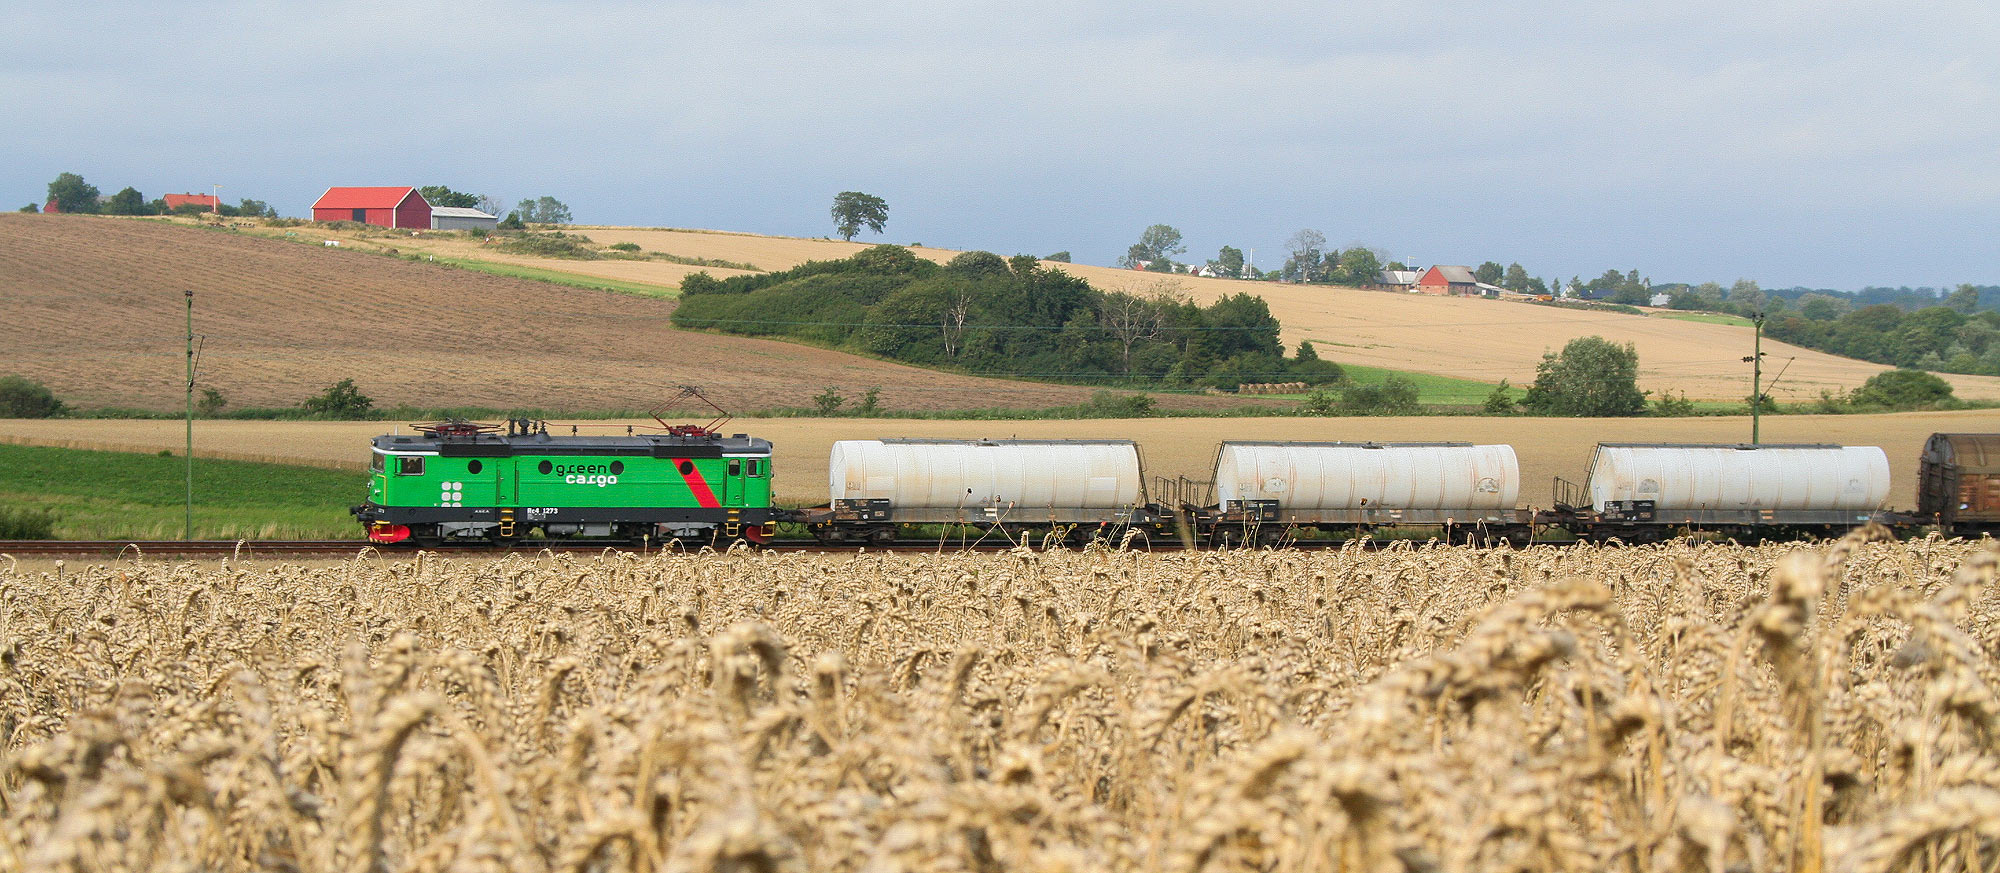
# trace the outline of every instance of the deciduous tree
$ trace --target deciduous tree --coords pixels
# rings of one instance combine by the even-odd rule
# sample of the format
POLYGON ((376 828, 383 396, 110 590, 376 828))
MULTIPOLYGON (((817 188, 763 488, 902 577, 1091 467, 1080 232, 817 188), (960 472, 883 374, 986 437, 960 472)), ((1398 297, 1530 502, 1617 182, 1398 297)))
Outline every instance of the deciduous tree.
POLYGON ((1376 283, 1380 278, 1382 267, 1378 257, 1373 250, 1363 246, 1356 246, 1340 253, 1338 281, 1350 285, 1370 285, 1376 283))
POLYGON ((100 191, 77 174, 64 172, 48 185, 48 199, 56 203, 60 213, 94 213, 98 211, 100 191))
POLYGON ((128 186, 112 195, 103 203, 102 208, 105 213, 115 215, 137 215, 148 214, 147 204, 142 194, 133 187, 128 186))
POLYGON ((478 195, 455 191, 443 185, 422 186, 417 190, 432 207, 473 208, 477 207, 482 198, 478 195))
POLYGON ((563 203, 550 196, 544 196, 534 199, 525 199, 518 204, 517 211, 522 222, 549 224, 569 224, 573 220, 569 208, 563 203))
POLYGON ((1216 269, 1221 275, 1231 278, 1237 278, 1241 277, 1245 259, 1242 251, 1230 246, 1222 246, 1217 259, 1214 263, 1216 269))
POLYGON ((858 191, 845 191, 836 195, 830 212, 837 230, 843 240, 850 241, 864 227, 878 233, 883 232, 888 216, 888 207, 884 199, 858 191))
POLYGON ((1318 278, 1322 252, 1326 244, 1325 235, 1318 230, 1310 229, 1302 229, 1290 237, 1286 243, 1286 248, 1291 256, 1287 272, 1295 272, 1299 282, 1310 282, 1318 278))
POLYGON ((1637 369, 1637 349, 1630 343, 1619 345, 1597 335, 1572 339, 1560 353, 1546 353, 1537 370, 1537 377, 1524 398, 1523 405, 1537 413, 1547 415, 1604 417, 1637 415, 1645 410, 1645 393, 1636 387, 1637 369))

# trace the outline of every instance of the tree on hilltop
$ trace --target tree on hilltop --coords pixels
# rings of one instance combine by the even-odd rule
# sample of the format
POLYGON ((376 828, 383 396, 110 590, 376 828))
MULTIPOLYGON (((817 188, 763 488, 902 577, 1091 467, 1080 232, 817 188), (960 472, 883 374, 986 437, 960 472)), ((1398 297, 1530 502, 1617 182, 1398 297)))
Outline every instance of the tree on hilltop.
POLYGON ((1321 273, 1322 252, 1326 244, 1326 237, 1322 232, 1312 229, 1302 229, 1288 239, 1285 246, 1291 257, 1282 270, 1288 278, 1296 278, 1301 282, 1313 282, 1321 273))
POLYGON ((102 205, 102 209, 106 214, 117 215, 143 215, 151 212, 142 193, 129 186, 110 196, 102 205))
POLYGON ((521 200, 516 209, 521 221, 531 223, 567 225, 573 221, 569 208, 563 203, 550 196, 545 195, 539 198, 521 200))
POLYGON ((888 209, 885 199, 857 191, 846 191, 836 194, 831 209, 831 216, 835 222, 835 228, 844 241, 850 241, 864 226, 878 234, 884 230, 888 216, 888 209))
POLYGON ((85 181, 80 175, 64 172, 48 185, 48 200, 56 203, 59 211, 65 213, 94 213, 98 211, 99 189, 85 181))

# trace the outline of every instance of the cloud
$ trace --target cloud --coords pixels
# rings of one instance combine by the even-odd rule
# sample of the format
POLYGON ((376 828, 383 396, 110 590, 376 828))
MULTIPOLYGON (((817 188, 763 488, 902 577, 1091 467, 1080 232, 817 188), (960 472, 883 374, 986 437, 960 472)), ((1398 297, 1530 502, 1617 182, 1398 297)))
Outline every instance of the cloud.
POLYGON ((1077 5, 490 3, 473 7, 406 4, 134 4, 79 17, 72 6, 27 4, 0 43, 0 85, 19 135, 0 145, 0 187, 32 200, 53 173, 74 168, 102 184, 184 188, 219 182, 297 213, 327 183, 443 182, 507 197, 555 193, 587 220, 822 234, 830 192, 859 186, 890 198, 892 238, 1010 250, 1071 249, 1086 260, 1109 261, 1148 223, 1176 222, 1199 252, 1225 243, 1271 251, 1304 225, 1440 261, 1523 260, 1532 269, 1569 274, 1636 265, 1658 279, 1763 276, 1766 284, 1997 281, 1989 229, 2000 216, 2000 59, 1981 48, 2000 36, 2000 12, 1981 4, 1681 4, 1435 3, 1077 5), (1870 251, 1885 235, 1918 246, 1889 258, 1870 251), (1727 241, 1702 250, 1675 237, 1727 241))

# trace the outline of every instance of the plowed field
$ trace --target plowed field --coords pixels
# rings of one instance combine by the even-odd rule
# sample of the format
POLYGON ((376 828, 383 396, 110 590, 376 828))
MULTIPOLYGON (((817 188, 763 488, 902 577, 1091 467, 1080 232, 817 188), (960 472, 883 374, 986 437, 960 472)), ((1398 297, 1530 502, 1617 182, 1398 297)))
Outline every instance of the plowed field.
MULTIPOLYGON (((379 405, 526 407, 561 409, 647 409, 681 383, 700 384, 723 406, 741 410, 803 405, 829 385, 851 396, 877 385, 888 408, 1048 407, 1087 400, 1090 389, 959 377, 794 344, 678 331, 666 324, 675 302, 512 279, 352 251, 155 222, 71 216, 0 214, 0 374, 15 373, 44 382, 73 405, 176 409, 183 403, 184 290, 196 291, 196 332, 203 337, 199 384, 224 391, 233 407, 293 406, 341 378, 351 378, 379 405)), ((1233 405, 1234 400, 1167 397, 1168 405, 1233 405)))

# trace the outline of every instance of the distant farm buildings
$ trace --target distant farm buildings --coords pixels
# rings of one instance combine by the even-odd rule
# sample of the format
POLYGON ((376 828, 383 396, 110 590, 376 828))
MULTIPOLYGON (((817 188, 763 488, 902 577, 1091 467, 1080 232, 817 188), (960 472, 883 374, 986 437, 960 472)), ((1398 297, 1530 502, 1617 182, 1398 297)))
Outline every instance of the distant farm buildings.
POLYGON ((207 209, 211 211, 219 212, 219 198, 213 194, 170 193, 163 195, 163 199, 166 211, 170 213, 174 212, 183 205, 192 205, 207 209))
POLYGON ((331 187, 312 206, 313 221, 351 221, 391 228, 430 229, 433 225, 433 208, 414 187, 331 187))
POLYGON ((456 207, 431 207, 431 230, 496 230, 499 218, 477 209, 456 207))

